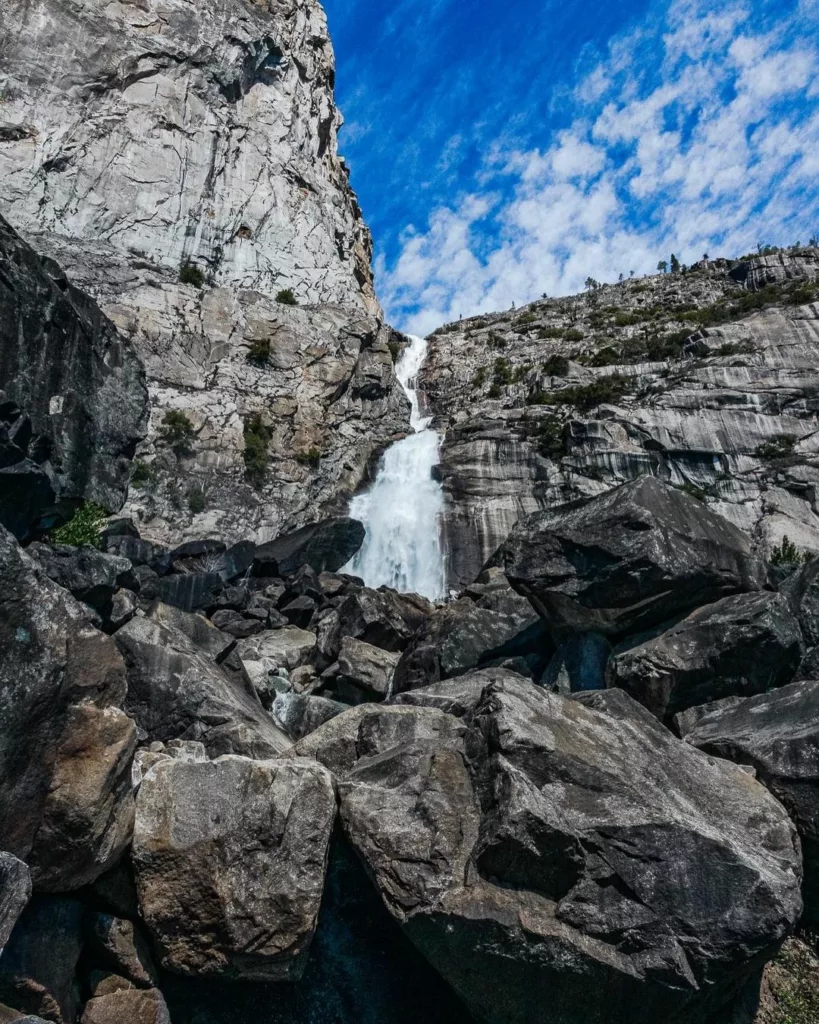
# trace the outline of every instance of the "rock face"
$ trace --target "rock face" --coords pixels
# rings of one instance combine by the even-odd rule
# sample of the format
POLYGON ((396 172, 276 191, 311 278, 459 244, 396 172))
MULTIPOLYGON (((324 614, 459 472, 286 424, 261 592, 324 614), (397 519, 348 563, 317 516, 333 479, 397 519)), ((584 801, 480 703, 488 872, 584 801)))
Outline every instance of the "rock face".
POLYGON ((535 513, 520 522, 494 558, 504 569, 513 587, 529 599, 556 636, 579 631, 594 631, 607 636, 621 635, 657 625, 675 614, 732 593, 759 589, 765 581, 765 569, 752 555, 749 539, 742 531, 689 496, 653 477, 644 477, 586 502, 549 512, 535 513))
POLYGON ((335 801, 330 774, 312 762, 257 762, 230 756, 200 765, 165 760, 153 768, 140 786, 133 853, 141 910, 167 969, 186 974, 215 975, 235 980, 274 981, 299 978, 304 967, 321 900, 330 837, 335 817, 335 801))
POLYGON ((133 800, 130 787, 130 764, 136 744, 135 724, 119 708, 126 690, 124 665, 112 640, 90 626, 80 605, 70 595, 48 580, 33 560, 18 548, 10 534, 0 528, 0 805, 0 831, 5 849, 29 863, 36 888, 61 892, 87 885, 114 864, 130 840, 133 818, 133 800))
POLYGON ((146 618, 134 618, 115 634, 114 638, 124 658, 128 672, 128 694, 124 706, 151 741, 189 739, 202 741, 211 757, 232 753, 262 758, 273 756, 290 744, 289 740, 264 710, 251 687, 243 687, 220 669, 180 631, 146 618))
POLYGON ((9 853, 0 853, 0 954, 7 943, 15 924, 31 895, 31 882, 29 870, 25 864, 9 853))
POLYGON ((801 868, 795 832, 782 807, 747 773, 723 760, 708 759, 679 741, 622 692, 583 695, 589 706, 547 692, 512 673, 491 670, 430 687, 432 707, 419 707, 425 691, 412 692, 413 707, 360 707, 334 719, 297 744, 295 753, 317 758, 337 775, 343 829, 375 880, 390 912, 481 1020, 506 1024, 542 1019, 545 1005, 554 1024, 605 1020, 607 1024, 722 1021, 734 997, 784 937, 801 912, 801 868), (452 715, 439 707, 452 689, 452 715))
POLYGON ((607 668, 608 685, 622 688, 661 719, 696 705, 731 696, 751 696, 790 682, 794 677, 801 658, 801 636, 798 624, 782 595, 765 592, 732 596, 698 609, 667 631, 642 643, 627 642, 624 650, 615 652, 607 668))
POLYGON ((715 756, 753 767, 758 777, 787 808, 799 830, 804 858, 804 894, 806 915, 810 920, 819 921, 819 786, 817 782, 816 764, 819 757, 819 681, 801 681, 774 691, 745 699, 731 698, 691 709, 678 716, 677 724, 685 741, 715 756))
MULTIPOLYGON (((144 371, 131 345, 121 337, 93 300, 70 284, 57 266, 40 258, 0 216, 0 392, 20 410, 13 416, 11 444, 1 441, 3 487, 13 489, 14 502, 0 499, 0 521, 23 539, 31 526, 52 512, 55 499, 88 499, 113 512, 124 504, 130 473, 130 460, 145 433, 148 400, 144 371)), ((10 408, 0 418, 12 418, 10 408)), ((0 140, 0 167, 4 145, 0 140)))
POLYGON ((819 526, 814 491, 817 483, 815 373, 819 351, 819 308, 816 304, 819 250, 806 248, 744 261, 732 270, 729 261, 708 261, 679 273, 609 284, 579 296, 538 301, 524 308, 449 324, 433 334, 421 382, 443 439, 439 471, 447 499, 444 535, 452 586, 469 584, 522 516, 599 493, 647 473, 689 490, 750 535, 767 554, 787 535, 801 550, 819 551, 819 526))
POLYGON ((140 448, 128 509, 139 519, 146 539, 172 543, 206 535, 263 542, 329 512, 340 513, 376 453, 409 430, 409 406, 396 379, 370 271, 371 241, 337 149, 338 114, 333 99, 334 60, 323 10, 317 0, 290 0, 274 5, 231 0, 215 9, 178 0, 148 0, 144 5, 77 5, 69 0, 46 0, 43 17, 31 22, 27 0, 14 0, 4 8, 3 41, 8 70, 0 126, 0 208, 39 250, 57 259, 75 284, 89 292, 137 351, 146 368, 152 405, 148 439, 140 448), (93 52, 74 40, 95 39, 93 52))
POLYGON ((309 565, 316 573, 338 571, 355 555, 362 545, 365 535, 364 525, 353 519, 342 517, 309 525, 296 532, 280 537, 257 548, 254 561, 254 567, 259 575, 286 575, 296 572, 304 565, 309 565), (272 566, 273 572, 268 571, 272 566))

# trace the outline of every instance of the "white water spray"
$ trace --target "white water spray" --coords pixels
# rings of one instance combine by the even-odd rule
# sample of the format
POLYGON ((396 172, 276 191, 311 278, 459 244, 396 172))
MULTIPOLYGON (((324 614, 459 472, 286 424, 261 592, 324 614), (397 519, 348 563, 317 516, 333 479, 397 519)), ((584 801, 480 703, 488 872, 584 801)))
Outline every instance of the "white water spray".
POLYGON ((433 600, 442 597, 445 591, 445 574, 440 539, 439 517, 445 507, 441 485, 432 478, 432 469, 437 465, 440 439, 438 433, 428 428, 432 418, 421 415, 416 379, 426 356, 427 344, 425 339, 410 335, 410 345, 402 354, 396 366, 396 374, 411 403, 411 423, 414 433, 391 446, 383 456, 372 488, 352 499, 349 515, 363 522, 366 529, 366 539, 361 549, 344 570, 363 578, 370 588, 385 585, 401 592, 417 593, 433 600))

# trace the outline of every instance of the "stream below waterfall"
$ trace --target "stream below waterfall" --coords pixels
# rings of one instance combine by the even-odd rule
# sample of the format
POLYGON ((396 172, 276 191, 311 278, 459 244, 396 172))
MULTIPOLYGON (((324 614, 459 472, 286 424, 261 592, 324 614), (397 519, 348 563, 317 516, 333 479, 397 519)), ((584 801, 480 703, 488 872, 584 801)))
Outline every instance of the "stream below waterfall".
POLYGON ((362 548, 344 570, 364 579, 366 585, 375 588, 385 585, 401 592, 417 593, 433 601, 445 595, 445 567, 440 535, 440 516, 444 508, 443 489, 432 473, 439 460, 440 436, 430 426, 432 418, 423 414, 417 387, 417 378, 427 353, 427 339, 410 335, 410 344, 402 353, 396 365, 396 374, 410 401, 412 434, 392 445, 382 456, 375 480, 370 488, 352 499, 349 514, 363 523, 366 529, 366 537, 362 548))

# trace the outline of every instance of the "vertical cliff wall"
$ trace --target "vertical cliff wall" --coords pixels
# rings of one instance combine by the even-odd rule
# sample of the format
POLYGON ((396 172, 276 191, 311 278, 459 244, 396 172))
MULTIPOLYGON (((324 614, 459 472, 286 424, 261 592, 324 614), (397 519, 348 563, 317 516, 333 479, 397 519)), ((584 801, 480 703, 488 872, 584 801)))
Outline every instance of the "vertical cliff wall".
POLYGON ((336 144, 341 118, 333 102, 334 59, 323 9, 313 0, 191 2, 187 0, 145 0, 100 4, 78 0, 7 0, 0 29, 0 211, 40 251, 59 260, 72 282, 92 293, 121 332, 132 341, 148 372, 152 406, 149 436, 142 448, 129 506, 146 534, 168 541, 209 532, 264 539, 325 509, 339 507, 358 483, 374 453, 408 429, 408 409, 395 375, 370 270, 371 242, 336 144), (256 467, 247 474, 248 441, 256 467), (291 292, 298 306, 275 301, 291 292), (169 429, 169 413, 186 437, 169 429))

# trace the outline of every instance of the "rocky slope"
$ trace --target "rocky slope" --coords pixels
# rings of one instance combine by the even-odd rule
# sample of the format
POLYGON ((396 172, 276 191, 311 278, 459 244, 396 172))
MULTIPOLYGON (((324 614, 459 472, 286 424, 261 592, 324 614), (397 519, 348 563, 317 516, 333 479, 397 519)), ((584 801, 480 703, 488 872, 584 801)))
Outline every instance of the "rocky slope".
POLYGON ((174 0, 104 5, 50 0, 36 9, 16 0, 4 6, 0 79, 0 210, 38 251, 57 259, 72 282, 92 295, 142 360, 150 383, 151 417, 128 507, 148 536, 172 542, 206 534, 263 540, 338 505, 356 488, 374 454, 408 429, 408 409, 393 373, 389 340, 372 287, 370 239, 336 146, 340 118, 333 101, 334 62, 323 9, 312 0, 270 4, 236 0, 215 7, 174 0), (298 306, 277 303, 275 296, 290 291, 298 306))
POLYGON ((522 515, 596 493, 648 473, 690 490, 753 537, 762 550, 769 553, 786 535, 803 551, 819 551, 815 486, 819 478, 816 367, 819 356, 819 307, 815 304, 819 251, 805 248, 733 263, 706 261, 685 272, 593 288, 579 297, 542 300, 524 308, 450 324, 433 334, 422 382, 444 439, 439 470, 448 500, 444 529, 452 584, 469 583, 522 515))

